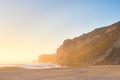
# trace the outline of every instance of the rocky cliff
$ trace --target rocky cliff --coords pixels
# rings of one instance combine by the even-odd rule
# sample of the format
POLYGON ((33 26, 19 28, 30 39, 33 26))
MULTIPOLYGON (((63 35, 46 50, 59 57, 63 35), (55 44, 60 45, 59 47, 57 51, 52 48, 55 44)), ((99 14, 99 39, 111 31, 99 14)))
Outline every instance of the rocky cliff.
POLYGON ((39 55, 38 61, 39 63, 43 63, 54 64, 56 63, 56 55, 54 54, 45 54, 40 56, 39 55))
MULTIPOLYGON (((58 48, 56 54, 55 53, 55 57, 57 64, 59 64, 65 66, 73 66, 90 65, 107 65, 111 64, 112 65, 116 64, 120 64, 120 22, 117 22, 117 23, 107 26, 99 28, 96 29, 91 32, 82 35, 78 37, 72 38, 74 39, 68 39, 64 41, 62 45, 58 48)), ((45 58, 42 60, 47 59, 49 62, 49 58, 45 58)), ((50 60, 52 60, 51 57, 50 60)))

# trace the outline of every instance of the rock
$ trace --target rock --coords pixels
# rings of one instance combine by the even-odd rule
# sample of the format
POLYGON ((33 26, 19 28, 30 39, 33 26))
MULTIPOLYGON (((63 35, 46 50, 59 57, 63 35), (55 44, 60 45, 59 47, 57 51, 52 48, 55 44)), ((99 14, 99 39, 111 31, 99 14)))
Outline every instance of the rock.
POLYGON ((83 65, 83 66, 90 65, 111 65, 120 64, 120 22, 117 22, 117 23, 104 27, 98 28, 88 33, 82 35, 78 37, 76 37, 72 39, 68 39, 64 41, 62 45, 58 48, 56 53, 55 54, 43 55, 39 57, 38 61, 43 63, 47 63, 58 64, 64 66, 73 66, 77 67, 83 65))
POLYGON ((54 64, 56 63, 56 55, 54 54, 44 54, 40 56, 39 55, 38 62, 41 63, 54 64))
POLYGON ((58 48, 56 53, 57 57, 57 63, 61 65, 69 66, 73 66, 88 65, 99 65, 116 64, 120 64, 120 22, 116 22, 118 23, 112 24, 112 25, 100 28, 98 28, 94 30, 93 31, 83 35, 82 36, 71 39, 69 39, 65 40, 63 44, 58 48))

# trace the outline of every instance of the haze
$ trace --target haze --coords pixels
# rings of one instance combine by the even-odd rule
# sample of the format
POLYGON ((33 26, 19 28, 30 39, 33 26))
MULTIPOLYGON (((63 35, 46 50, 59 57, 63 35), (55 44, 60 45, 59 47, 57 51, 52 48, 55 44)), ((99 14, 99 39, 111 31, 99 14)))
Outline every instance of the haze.
POLYGON ((120 18, 120 8, 119 10, 120 5, 120 1, 118 0, 68 0, 0 0, 0 63, 27 63, 32 62, 32 61, 37 59, 38 56, 44 53, 55 53, 57 48, 62 44, 63 40, 81 35, 82 33, 86 33, 98 27, 104 26, 118 21, 120 18))

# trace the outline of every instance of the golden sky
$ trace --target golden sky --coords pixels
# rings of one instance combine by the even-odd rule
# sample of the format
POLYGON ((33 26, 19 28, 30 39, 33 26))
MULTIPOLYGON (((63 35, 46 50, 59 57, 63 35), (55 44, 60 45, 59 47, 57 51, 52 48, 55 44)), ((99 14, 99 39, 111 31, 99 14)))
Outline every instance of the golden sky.
POLYGON ((116 22, 120 19, 120 12, 119 5, 120 7, 119 1, 114 0, 110 0, 109 2, 106 0, 99 0, 101 1, 95 0, 46 0, 0 0, 0 63, 27 63, 37 59, 39 55, 43 54, 44 53, 55 53, 57 48, 61 45, 64 40, 67 39, 75 37, 81 35, 82 33, 86 33, 91 31, 96 28, 110 24, 116 22))
POLYGON ((50 50, 49 45, 47 48, 48 42, 44 41, 42 41, 38 38, 32 37, 26 36, 28 37, 24 36, 21 36, 23 37, 16 35, 18 36, 8 35, 5 36, 5 33, 4 35, 0 35, 0 62, 2 63, 6 62, 4 63, 19 63, 17 62, 22 63, 31 62, 32 60, 36 60, 40 54, 44 52, 48 53, 54 51, 52 48, 50 50))

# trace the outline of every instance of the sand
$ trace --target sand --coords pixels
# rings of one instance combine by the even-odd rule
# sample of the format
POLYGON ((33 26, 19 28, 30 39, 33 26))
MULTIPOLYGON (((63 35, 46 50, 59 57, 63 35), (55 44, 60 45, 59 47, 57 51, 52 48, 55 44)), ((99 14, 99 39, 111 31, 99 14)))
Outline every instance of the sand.
POLYGON ((14 68, 0 68, 0 80, 120 80, 120 66, 92 66, 88 67, 84 68, 85 67, 79 68, 61 68, 45 69, 30 69, 14 68))

